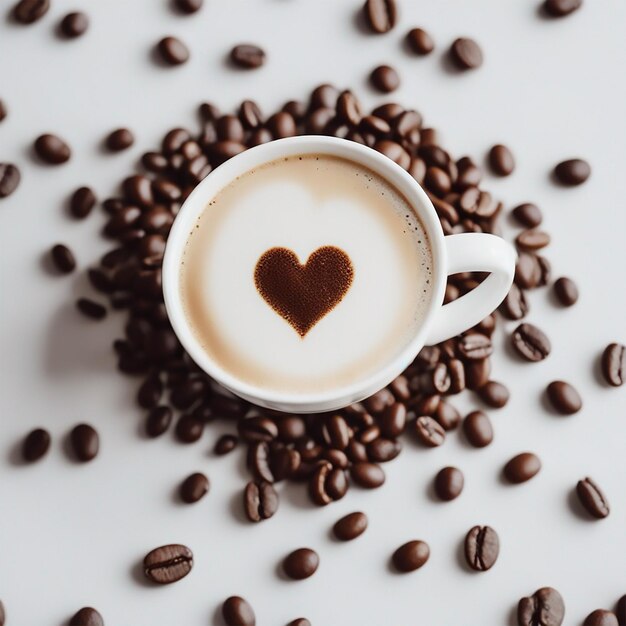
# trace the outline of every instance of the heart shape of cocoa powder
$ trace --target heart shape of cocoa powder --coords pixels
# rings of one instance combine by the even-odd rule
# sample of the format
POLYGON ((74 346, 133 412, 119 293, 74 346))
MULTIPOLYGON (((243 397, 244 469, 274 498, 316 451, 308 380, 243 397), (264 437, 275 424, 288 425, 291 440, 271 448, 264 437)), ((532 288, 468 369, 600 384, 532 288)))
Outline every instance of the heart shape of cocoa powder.
POLYGON ((327 314, 343 299, 352 283, 354 272, 350 257, 342 250, 333 246, 323 246, 314 251, 309 257, 305 264, 301 264, 295 253, 290 249, 279 247, 272 248, 263 253, 257 262, 254 273, 254 279, 257 290, 270 307, 283 318, 303 337, 327 314))

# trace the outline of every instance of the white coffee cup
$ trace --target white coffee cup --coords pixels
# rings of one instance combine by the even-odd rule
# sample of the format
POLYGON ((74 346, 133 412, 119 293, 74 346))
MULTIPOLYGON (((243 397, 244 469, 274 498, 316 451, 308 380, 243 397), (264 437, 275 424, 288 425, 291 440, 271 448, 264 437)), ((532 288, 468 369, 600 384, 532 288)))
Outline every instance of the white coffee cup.
POLYGON ((388 384, 410 364, 423 346, 439 343, 472 327, 492 312, 506 296, 513 280, 516 257, 515 249, 501 238, 490 234, 468 233, 444 236, 436 211, 424 190, 406 171, 386 156, 370 148, 347 140, 322 136, 301 136, 278 140, 252 148, 230 159, 212 172, 196 187, 184 203, 175 220, 168 239, 163 265, 163 287, 165 304, 173 328, 183 346, 196 363, 217 382, 235 394, 257 405, 292 413, 305 413, 335 410, 366 398, 388 384), (422 323, 404 349, 392 360, 364 380, 344 387, 317 393, 279 393, 246 383, 221 367, 203 348, 194 334, 184 311, 181 296, 181 261, 189 235, 197 219, 217 193, 239 176, 261 165, 281 158, 306 154, 324 154, 344 158, 370 168, 384 178, 408 200, 428 233, 433 254, 432 297, 422 323), (447 275, 468 271, 490 272, 489 276, 474 290, 447 304, 443 304, 447 275))

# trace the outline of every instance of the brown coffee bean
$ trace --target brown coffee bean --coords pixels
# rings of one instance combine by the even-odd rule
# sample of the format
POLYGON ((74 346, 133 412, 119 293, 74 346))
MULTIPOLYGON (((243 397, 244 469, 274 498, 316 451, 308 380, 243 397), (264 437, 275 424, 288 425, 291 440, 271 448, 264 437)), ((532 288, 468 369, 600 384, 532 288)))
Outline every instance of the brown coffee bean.
POLYGON ((105 138, 105 146, 111 151, 117 152, 129 148, 134 142, 134 135, 128 128, 120 128, 113 131, 105 138))
POLYGON ((95 320, 101 320, 106 317, 107 311, 103 305, 90 299, 81 298, 76 301, 76 308, 85 316, 95 320))
POLYGON ((76 613, 72 617, 69 622, 69 626, 104 626, 104 621, 100 613, 95 609, 91 607, 83 607, 76 613))
POLYGON ((424 180, 425 186, 433 193, 437 196, 442 197, 451 191, 451 180, 448 174, 441 168, 432 166, 427 168, 424 180))
POLYGON ((7 108, 5 103, 1 98, 0 100, 0 122, 6 119, 8 113, 7 112, 7 108))
POLYGON ((0 163, 0 198, 5 198, 12 194, 18 188, 21 178, 20 170, 14 165, 10 163, 0 163))
POLYGON ((294 620, 293 620, 286 625, 288 626, 311 626, 311 622, 308 619, 304 618, 298 618, 294 620))
POLYGON ((179 442, 188 444, 196 442, 201 438, 204 428, 204 423, 192 415, 190 414, 183 414, 178 420, 176 424, 175 431, 176 437, 179 442))
POLYGON ((495 530, 488 526, 474 526, 467 534, 465 540, 465 556, 468 564, 474 571, 487 571, 494 565, 498 557, 499 551, 499 539, 495 530))
POLYGON ((563 17, 568 15, 579 9, 582 5, 582 0, 544 0, 543 7, 544 11, 549 15, 553 17, 563 17))
POLYGON ((195 13, 201 9, 203 5, 203 0, 173 0, 174 6, 181 12, 187 14, 191 14, 195 13))
POLYGON ((516 328, 511 337, 512 346, 520 356, 529 361, 534 362, 540 361, 546 358, 551 352, 551 344, 548 338, 540 329, 533 325, 528 323, 523 323, 516 328))
POLYGON ((416 54, 421 55, 426 55, 432 52, 435 46, 432 37, 424 30, 420 28, 413 28, 408 33, 406 37, 406 41, 411 50, 416 54))
POLYGON ((400 77, 395 69, 387 65, 382 65, 375 68, 370 75, 370 82, 374 88, 383 93, 390 93, 397 89, 400 85, 400 77))
POLYGON ((556 297, 563 306, 571 306, 577 302, 579 294, 578 289, 574 281, 566 277, 561 277, 554 282, 553 289, 556 297))
POLYGON ((52 134, 43 134, 37 138, 34 144, 34 149, 38 157, 44 162, 48 164, 55 165, 63 164, 69 160, 71 155, 71 151, 67 143, 57 136, 52 134))
POLYGON ((246 487, 244 493, 244 509, 249 520, 253 522, 259 522, 272 517, 278 509, 279 499, 278 494, 271 484, 263 481, 257 482, 249 482, 246 487))
POLYGON ((385 408, 379 419, 381 433, 382 435, 391 439, 398 437, 403 433, 406 425, 406 406, 399 402, 397 402, 385 408))
POLYGON ((87 217, 91 212, 96 202, 96 197, 92 189, 88 187, 80 187, 72 195, 70 199, 69 206, 70 213, 75 217, 79 219, 87 217))
POLYGON ((524 252, 520 252, 516 265, 514 281, 520 288, 527 289, 531 289, 537 287, 542 280, 542 269, 536 255, 524 252))
POLYGON ((491 366, 490 361, 487 357, 486 359, 469 361, 465 363, 466 385, 468 389, 477 390, 488 382, 491 371, 491 366))
POLYGON ((389 140, 380 140, 374 144, 374 149, 380 152, 402 167, 404 169, 408 169, 411 163, 411 157, 399 143, 389 140))
POLYGON ((445 440, 445 430, 432 417, 426 416, 421 416, 416 419, 415 425, 416 433, 420 442, 429 447, 436 447, 442 445, 445 440))
POLYGON ((251 417, 239 421, 238 426, 239 435, 244 440, 248 442, 264 441, 268 442, 274 439, 278 436, 278 429, 274 421, 268 418, 262 417, 251 417))
POLYGON ((149 437, 154 438, 163 434, 170 426, 172 419, 172 410, 167 406, 157 406, 150 411, 146 420, 146 432, 149 437))
POLYGON ((157 45, 157 51, 162 61, 168 65, 175 66, 183 64, 189 59, 190 55, 188 47, 178 38, 171 36, 167 36, 160 40, 157 45))
POLYGON ((578 481, 576 488, 576 492, 581 503, 588 513, 596 519, 602 519, 609 515, 610 510, 607 498, 595 482, 588 477, 578 481))
POLYGON ((73 453, 78 460, 82 462, 87 462, 92 460, 97 456, 99 449, 99 436, 96 430, 91 426, 87 424, 78 424, 70 431, 70 441, 73 453))
POLYGON ((394 566, 399 572, 406 573, 419 569, 428 561, 430 554, 429 546, 426 542, 419 540, 414 540, 406 543, 396 549, 392 556, 392 561, 394 566))
POLYGON ((395 0, 366 0, 363 10, 365 20, 372 32, 380 34, 387 32, 395 26, 397 19, 397 10, 395 0))
POLYGON ((45 456, 49 449, 51 438, 49 432, 46 430, 41 428, 37 428, 28 433, 22 444, 22 456, 25 461, 29 462, 33 462, 38 460, 45 456))
POLYGON ((618 617, 610 611, 600 609, 596 609, 587 616, 582 626, 619 626, 618 617))
POLYGON ((251 44, 241 44, 232 48, 230 52, 230 59, 237 67, 245 69, 255 69, 260 67, 265 63, 266 55, 263 49, 258 46, 251 44))
POLYGON ((76 268, 76 261, 73 253, 68 247, 62 244, 56 244, 51 250, 50 254, 53 262, 58 271, 65 274, 70 273, 76 268))
POLYGON ((438 405, 433 417, 442 428, 446 431, 451 431, 458 427, 461 420, 461 415, 455 407, 445 401, 441 400, 438 405))
POLYGON ((509 399, 510 395, 507 387, 501 383, 494 381, 489 381, 477 390, 479 397, 489 406, 493 408, 501 408, 505 406, 509 399))
POLYGON ((480 67, 483 62, 483 55, 481 49, 475 41, 469 38, 458 38, 453 43, 449 52, 451 60, 459 69, 464 70, 474 69, 480 67))
POLYGON ((369 489, 377 488, 383 485, 385 481, 385 474, 383 469, 375 463, 367 462, 358 462, 353 464, 350 471, 350 475, 354 483, 364 488, 369 489))
POLYGON ((576 186, 585 182, 591 174, 591 169, 589 164, 585 161, 581 159, 571 159, 562 162, 556 165, 553 172, 556 180, 561 184, 567 186, 576 186))
POLYGON ((354 512, 343 517, 336 522, 333 527, 333 533, 335 537, 341 541, 350 541, 361 535, 367 529, 368 521, 367 516, 361 512, 354 512))
POLYGON ((515 239, 516 244, 522 249, 534 251, 546 247, 550 242, 550 235, 543 231, 536 229, 529 229, 521 232, 515 239))
POLYGON ((616 613, 618 620, 620 626, 626 626, 626 593, 618 600, 616 608, 616 613))
POLYGON ((401 451, 402 447, 400 441, 379 437, 368 443, 366 447, 368 459, 372 462, 381 463, 390 461, 397 457, 401 451))
POLYGON ((451 383, 449 391, 450 394, 457 394, 464 390, 466 386, 465 373, 465 367, 462 361, 458 359, 453 359, 448 362, 447 367, 451 383))
POLYGON ((384 388, 363 401, 363 405, 369 413, 377 415, 381 413, 389 406, 395 403, 395 399, 392 393, 386 388, 384 388))
POLYGON ((64 16, 59 25, 59 30, 61 34, 68 38, 76 38, 84 34, 87 30, 89 26, 89 17, 83 12, 73 12, 64 16))
POLYGON ((190 475, 182 482, 179 488, 179 494, 182 501, 189 504, 199 501, 209 490, 209 479, 203 474, 198 472, 190 475))
POLYGON ((521 598, 518 605, 517 617, 519 626, 561 626, 565 612, 565 608, 562 597, 557 590, 549 587, 545 587, 537 590, 532 596, 521 598))
POLYGON ((340 499, 344 496, 348 488, 348 484, 345 473, 343 469, 333 468, 330 462, 321 462, 312 475, 309 484, 309 493, 312 501, 319 506, 323 506, 340 499))
POLYGON ((464 484, 464 477, 462 471, 454 467, 445 467, 438 472, 435 478, 434 485, 435 492, 440 499, 444 501, 450 501, 458 497, 462 492, 464 484))
POLYGON ((626 346, 616 343, 611 343, 605 349, 602 355, 601 362, 601 367, 604 378, 608 384, 617 387, 623 385, 626 379, 626 346))
POLYGON ((322 428, 322 435, 326 443, 330 446, 337 449, 342 450, 346 448, 352 436, 352 432, 345 419, 340 415, 333 415, 326 419, 322 428))
POLYGON ((463 431, 469 443, 474 447, 481 448, 490 444, 493 440, 493 429, 489 418, 483 411, 473 411, 466 416, 463 422, 463 431))
POLYGON ((528 228, 534 228, 540 225, 542 221, 542 214, 540 209, 535 204, 529 203, 524 203, 513 208, 511 212, 514 218, 522 225, 528 228))
POLYGON ((541 470, 541 461, 535 454, 527 452, 516 455, 507 462, 503 469, 503 473, 506 479, 510 482, 516 484, 528 481, 536 475, 541 470))
POLYGON ((192 552, 188 547, 178 544, 171 544, 156 548, 147 554, 143 562, 143 568, 145 576, 154 583, 159 584, 169 584, 177 581, 188 575, 193 566, 193 556, 192 552))
POLYGON ((582 399, 574 387, 568 383, 563 381, 553 381, 547 386, 546 391, 547 397, 555 410, 562 415, 571 415, 577 413, 582 407, 582 399))
POLYGON ((311 549, 307 548, 300 548, 287 555, 283 561, 283 571, 288 577, 294 580, 300 580, 308 578, 314 574, 318 568, 319 564, 319 557, 317 553, 311 549))
POLYGON ((231 596, 225 600, 222 606, 222 615, 227 626, 255 626, 256 620, 254 612, 250 604, 244 598, 237 596, 231 596))
POLYGON ((496 174, 500 176, 508 176, 514 171, 515 165, 515 161, 512 153, 509 148, 501 144, 497 144, 492 147, 489 152, 488 158, 491 169, 496 174))
POLYGON ((214 453, 217 455, 222 456, 227 454, 233 450, 236 447, 239 440, 237 436, 230 434, 223 434, 216 442, 214 448, 214 453))
POLYGON ((459 354, 462 359, 473 360, 481 360, 491 355, 493 351, 493 347, 491 341, 487 336, 477 333, 470 333, 461 337, 458 342, 457 347, 459 354))
POLYGON ((444 363, 439 363, 433 370, 426 372, 411 380, 411 386, 417 391, 428 394, 444 394, 451 388, 451 380, 448 368, 444 363))
POLYGON ((498 309, 503 316, 511 320, 519 320, 526 316, 529 310, 529 306, 524 293, 515 283, 513 283, 506 297, 498 309))
POLYGON ((50 4, 49 0, 20 0, 13 8, 13 16, 16 21, 22 24, 31 24, 38 20, 46 14, 50 8, 50 4))

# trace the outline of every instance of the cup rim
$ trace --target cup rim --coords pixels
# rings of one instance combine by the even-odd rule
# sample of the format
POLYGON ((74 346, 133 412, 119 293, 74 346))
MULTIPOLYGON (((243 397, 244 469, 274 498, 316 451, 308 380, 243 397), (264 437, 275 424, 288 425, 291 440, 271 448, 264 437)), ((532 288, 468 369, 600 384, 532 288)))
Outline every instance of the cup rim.
POLYGON ((387 385, 411 363, 424 344, 435 313, 443 302, 447 262, 443 231, 433 204, 423 189, 409 173, 389 158, 369 147, 341 138, 312 135, 305 135, 280 139, 247 149, 219 166, 197 185, 182 205, 174 221, 168 237, 162 265, 162 280, 164 300, 170 322, 181 344, 198 366, 217 382, 237 395, 263 406, 296 411, 305 407, 306 411, 331 410, 363 399, 387 385), (247 383, 224 369, 206 352, 194 334, 184 312, 180 292, 180 262, 194 223, 212 198, 235 179, 254 168, 280 158, 313 153, 342 157, 369 168, 384 178, 400 192, 410 204, 422 223, 429 238, 433 258, 432 295, 423 319, 412 337, 392 360, 366 377, 343 386, 315 393, 284 392, 268 389, 247 383))

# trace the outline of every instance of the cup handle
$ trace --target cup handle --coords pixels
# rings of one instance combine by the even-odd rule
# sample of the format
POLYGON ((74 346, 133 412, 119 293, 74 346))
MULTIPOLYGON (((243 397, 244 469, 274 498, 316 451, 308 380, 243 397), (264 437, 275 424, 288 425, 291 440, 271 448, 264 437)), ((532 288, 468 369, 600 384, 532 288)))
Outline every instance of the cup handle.
POLYGON ((447 275, 468 271, 479 271, 490 272, 489 276, 473 290, 453 301, 442 306, 436 314, 433 325, 426 340, 427 345, 436 344, 461 333, 475 325, 494 311, 506 296, 511 286, 515 272, 516 252, 512 245, 496 235, 480 233, 464 233, 444 237, 447 254, 447 275))

